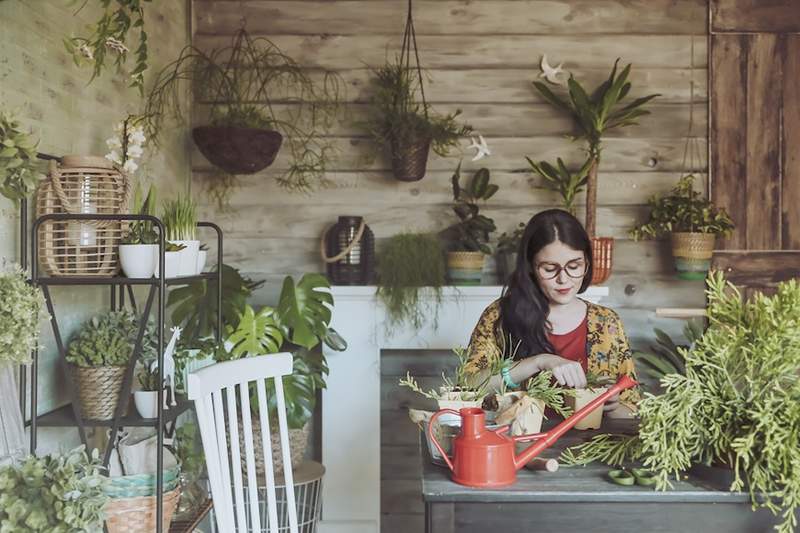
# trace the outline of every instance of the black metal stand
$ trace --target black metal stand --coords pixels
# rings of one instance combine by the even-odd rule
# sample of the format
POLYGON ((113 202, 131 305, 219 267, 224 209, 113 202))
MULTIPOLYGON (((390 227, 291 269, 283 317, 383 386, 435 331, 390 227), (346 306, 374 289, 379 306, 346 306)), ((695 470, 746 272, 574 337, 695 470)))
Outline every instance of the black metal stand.
MULTIPOLYGON (((165 236, 163 223, 156 217, 144 215, 49 214, 37 218, 31 229, 31 283, 43 291, 62 367, 67 375, 66 352, 50 290, 50 286, 110 286, 112 310, 124 308, 126 291, 132 309, 136 311, 133 285, 149 286, 148 296, 142 313, 136 340, 126 371, 122 388, 113 420, 95 420, 83 418, 72 379, 66 379, 71 404, 55 411, 41 416, 37 414, 38 353, 34 352, 31 376, 31 419, 30 452, 35 454, 38 427, 77 427, 82 443, 87 444, 86 427, 111 427, 109 440, 105 450, 103 464, 107 467, 118 431, 124 426, 147 426, 157 428, 156 492, 157 504, 157 532, 162 533, 163 499, 163 448, 166 425, 171 423, 170 434, 174 429, 177 417, 191 407, 191 403, 182 397, 178 401, 178 405, 168 410, 159 409, 157 419, 147 419, 124 413, 131 392, 134 369, 140 355, 145 330, 155 297, 158 296, 157 312, 158 346, 158 382, 163 383, 163 340, 165 317, 165 299, 167 286, 182 285, 201 280, 217 279, 217 342, 221 342, 222 324, 222 278, 223 234, 218 226, 209 222, 199 222, 197 227, 213 229, 217 234, 217 272, 165 280, 165 236), (157 226, 159 233, 159 269, 157 278, 95 277, 48 277, 40 275, 38 267, 38 246, 37 233, 43 223, 57 221, 79 221, 83 220, 148 221, 157 226)), ((27 266, 27 204, 23 201, 21 208, 21 242, 23 268, 27 266)), ((23 377, 20 384, 20 402, 24 413, 26 383, 23 377)), ((163 387, 158 390, 158 406, 164 406, 163 387)))

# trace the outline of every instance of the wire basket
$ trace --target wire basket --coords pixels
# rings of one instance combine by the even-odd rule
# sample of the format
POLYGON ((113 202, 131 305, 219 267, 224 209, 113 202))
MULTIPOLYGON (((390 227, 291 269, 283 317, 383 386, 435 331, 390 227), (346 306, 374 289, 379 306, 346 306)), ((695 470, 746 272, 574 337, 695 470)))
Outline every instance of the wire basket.
MULTIPOLYGON (((128 212, 131 188, 129 179, 104 158, 93 156, 65 156, 60 166, 51 161, 48 179, 42 183, 37 196, 37 216, 52 214, 120 214, 128 212)), ((39 246, 39 261, 45 271, 52 276, 110 276, 116 274, 119 267, 117 249, 127 225, 120 221, 106 221, 86 220, 82 221, 47 221, 40 226, 38 234, 39 246)))

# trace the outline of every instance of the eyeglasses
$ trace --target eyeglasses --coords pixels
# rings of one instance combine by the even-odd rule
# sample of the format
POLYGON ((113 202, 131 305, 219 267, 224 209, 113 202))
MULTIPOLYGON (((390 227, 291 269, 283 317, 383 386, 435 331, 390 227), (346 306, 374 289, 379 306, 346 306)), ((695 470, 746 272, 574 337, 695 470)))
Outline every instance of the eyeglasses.
POLYGON ((537 272, 540 278, 544 280, 549 280, 558 277, 562 270, 566 273, 566 275, 574 279, 578 279, 584 277, 588 268, 587 262, 581 259, 579 260, 571 261, 564 266, 554 263, 545 262, 537 264, 537 272))

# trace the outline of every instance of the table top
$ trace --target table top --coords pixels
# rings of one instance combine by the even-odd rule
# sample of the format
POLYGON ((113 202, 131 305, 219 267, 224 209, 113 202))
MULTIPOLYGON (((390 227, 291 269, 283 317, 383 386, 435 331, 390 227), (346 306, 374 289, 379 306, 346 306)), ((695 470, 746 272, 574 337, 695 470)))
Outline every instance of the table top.
MULTIPOLYGON (((431 461, 424 435, 420 439, 422 458, 422 495, 425 502, 489 502, 494 503, 513 502, 653 502, 722 503, 750 503, 749 493, 722 490, 709 480, 693 473, 678 481, 673 480, 673 489, 665 491, 656 491, 653 487, 616 485, 606 479, 606 474, 611 468, 598 462, 583 466, 566 467, 562 464, 557 472, 535 471, 524 467, 517 472, 517 482, 511 486, 499 488, 471 488, 451 482, 449 468, 435 465, 431 461)), ((633 434, 636 430, 636 420, 604 420, 602 429, 595 431, 570 430, 540 456, 556 458, 566 448, 588 440, 600 433, 618 433, 633 434)), ((545 421, 544 431, 553 426, 556 421, 545 421)))

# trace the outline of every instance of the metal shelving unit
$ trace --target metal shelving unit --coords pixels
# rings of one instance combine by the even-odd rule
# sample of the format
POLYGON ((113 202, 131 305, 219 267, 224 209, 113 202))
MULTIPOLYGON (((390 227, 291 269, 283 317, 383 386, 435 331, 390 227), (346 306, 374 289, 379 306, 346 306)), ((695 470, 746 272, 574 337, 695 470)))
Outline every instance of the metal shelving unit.
MULTIPOLYGON (((130 398, 135 364, 139 360, 146 325, 157 297, 156 305, 159 371, 159 382, 163 382, 163 358, 166 291, 168 287, 188 284, 196 281, 217 279, 217 316, 216 339, 220 342, 222 327, 222 280, 223 234, 218 226, 209 222, 198 222, 197 227, 214 229, 217 239, 217 272, 185 277, 164 279, 164 263, 165 237, 164 226, 160 219, 145 215, 92 215, 48 214, 36 219, 30 231, 31 284, 41 287, 48 310, 61 364, 66 369, 66 349, 59 326, 50 286, 107 286, 110 290, 110 306, 112 310, 125 309, 127 296, 128 304, 141 318, 132 355, 127 367, 120 398, 113 418, 109 420, 91 420, 83 418, 72 380, 67 377, 66 382, 71 403, 49 413, 37 415, 38 352, 34 351, 31 375, 31 413, 30 452, 35 454, 38 427, 77 427, 81 441, 87 445, 86 427, 110 427, 109 439, 103 458, 103 465, 108 466, 116 435, 124 426, 155 427, 157 432, 156 487, 157 513, 157 532, 162 533, 163 499, 163 448, 165 433, 174 431, 178 416, 192 407, 192 403, 182 397, 176 397, 178 404, 167 410, 159 410, 158 418, 146 419, 139 416, 132 407, 132 401, 123 401, 130 398), (139 279, 120 277, 50 277, 41 275, 38 265, 38 245, 37 232, 44 222, 83 221, 81 220, 150 221, 159 229, 159 277, 139 279), (140 315, 137 308, 133 286, 149 286, 146 302, 140 315), (127 405, 132 413, 122 412, 127 405)), ((20 207, 21 255, 23 269, 28 266, 27 241, 27 202, 23 200, 20 207)), ((199 509, 193 520, 184 520, 188 527, 200 521, 209 511, 211 504, 209 499, 199 509)), ((24 371, 20 377, 20 394, 21 410, 25 415, 26 381, 24 371)), ((159 405, 163 405, 163 387, 158 394, 159 405)), ((170 533, 181 531, 180 524, 170 528, 170 533)), ((41 159, 58 159, 41 153, 41 159)))

